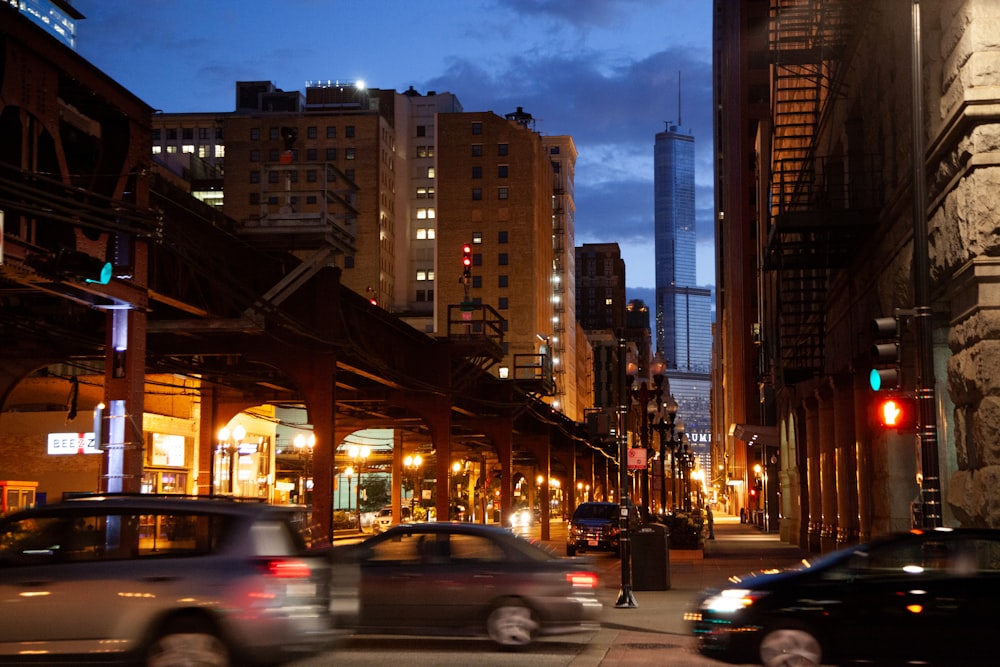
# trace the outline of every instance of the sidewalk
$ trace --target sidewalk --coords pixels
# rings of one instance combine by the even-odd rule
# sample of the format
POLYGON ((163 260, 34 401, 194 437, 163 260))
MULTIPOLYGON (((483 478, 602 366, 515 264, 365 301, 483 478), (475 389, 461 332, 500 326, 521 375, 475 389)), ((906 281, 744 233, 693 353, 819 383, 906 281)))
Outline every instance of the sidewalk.
POLYGON ((634 591, 635 607, 619 608, 615 606, 620 582, 607 582, 614 590, 611 597, 606 599, 601 631, 589 648, 572 663, 575 667, 664 665, 669 664, 673 667, 705 667, 723 664, 698 655, 695 651, 690 628, 684 617, 698 593, 705 588, 724 585, 730 576, 765 568, 793 566, 805 556, 805 552, 797 547, 780 541, 776 534, 765 534, 754 526, 740 523, 739 517, 717 516, 715 520, 715 539, 706 542, 703 560, 673 560, 669 565, 671 589, 664 591, 634 591))

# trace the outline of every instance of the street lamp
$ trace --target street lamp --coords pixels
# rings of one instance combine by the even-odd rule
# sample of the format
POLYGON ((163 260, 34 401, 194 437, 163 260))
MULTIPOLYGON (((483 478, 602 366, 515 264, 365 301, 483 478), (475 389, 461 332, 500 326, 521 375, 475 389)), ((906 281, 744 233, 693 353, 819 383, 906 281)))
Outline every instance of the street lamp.
MULTIPOLYGON (((647 462, 650 458, 650 431, 654 416, 659 410, 663 392, 664 372, 666 365, 661 355, 657 353, 650 365, 653 383, 652 389, 647 381, 642 381, 637 388, 634 384, 637 367, 634 362, 628 362, 626 379, 629 397, 640 407, 639 432, 641 445, 645 452, 647 462)), ((640 476, 640 488, 641 502, 648 508, 651 504, 649 496, 649 489, 648 466, 643 466, 640 476)))
MULTIPOLYGON (((673 395, 668 395, 663 404, 663 411, 666 415, 668 421, 664 422, 662 415, 658 427, 660 444, 659 455, 659 470, 661 482, 660 491, 660 512, 666 514, 667 510, 666 475, 666 431, 669 427, 670 435, 671 459, 671 484, 673 484, 673 466, 675 431, 675 421, 679 406, 673 395)), ((676 503, 673 488, 671 494, 671 501, 676 503)))
POLYGON ((362 530, 360 501, 361 497, 361 486, 365 463, 370 454, 370 448, 366 445, 351 445, 348 450, 349 455, 352 460, 358 467, 358 483, 355 492, 355 503, 357 527, 359 532, 362 530))
POLYGON ((406 456, 404 460, 404 466, 408 471, 411 478, 411 501, 410 505, 411 513, 411 520, 416 520, 415 511, 417 484, 419 469, 423 462, 422 457, 418 454, 410 456, 406 456))
POLYGON ((350 509, 350 501, 352 493, 352 484, 354 472, 355 472, 353 466, 349 466, 344 470, 344 474, 347 478, 348 482, 348 492, 347 496, 348 500, 348 512, 350 509))
MULTIPOLYGON (((227 426, 219 430, 216 452, 225 456, 222 470, 226 472, 228 478, 227 485, 229 495, 235 495, 235 481, 237 474, 236 470, 240 445, 246 436, 246 429, 241 424, 237 424, 231 431, 227 426)), ((213 461, 213 474, 215 466, 213 461)), ((215 493, 214 487, 211 492, 215 493)), ((213 488, 215 483, 213 480, 213 488)))
POLYGON ((310 434, 307 438, 304 434, 298 433, 293 440, 293 446, 300 460, 304 462, 305 468, 305 475, 300 477, 299 492, 299 496, 303 504, 311 506, 312 474, 311 468, 313 454, 316 442, 315 434, 310 434))

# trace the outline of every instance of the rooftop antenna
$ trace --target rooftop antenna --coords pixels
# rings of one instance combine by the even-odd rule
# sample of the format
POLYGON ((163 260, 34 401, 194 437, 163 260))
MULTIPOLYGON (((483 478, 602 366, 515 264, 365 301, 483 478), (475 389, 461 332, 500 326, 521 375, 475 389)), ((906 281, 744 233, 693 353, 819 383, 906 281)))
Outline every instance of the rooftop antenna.
POLYGON ((682 126, 681 117, 681 72, 679 69, 678 74, 678 127, 682 126))

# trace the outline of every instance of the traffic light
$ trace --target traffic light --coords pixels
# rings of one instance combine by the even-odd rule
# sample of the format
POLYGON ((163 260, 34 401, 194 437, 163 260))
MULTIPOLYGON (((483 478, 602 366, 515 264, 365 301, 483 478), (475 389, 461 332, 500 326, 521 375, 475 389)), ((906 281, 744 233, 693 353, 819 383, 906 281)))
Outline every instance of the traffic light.
POLYGON ((916 422, 916 403, 914 398, 900 396, 888 396, 877 400, 875 407, 876 412, 875 417, 878 425, 885 429, 907 430, 915 428, 916 422))
POLYGON ((463 244, 463 278, 467 279, 471 278, 473 261, 472 252, 472 246, 469 244, 463 244))
POLYGON ((875 338, 875 342, 871 349, 872 360, 874 365, 869 374, 869 384, 873 391, 897 391, 900 387, 900 332, 899 319, 895 317, 881 317, 872 320, 872 332, 875 338))
POLYGON ((113 274, 113 266, 111 262, 106 261, 84 252, 62 248, 51 261, 45 260, 40 264, 42 268, 62 278, 70 278, 83 282, 105 285, 109 283, 113 274))

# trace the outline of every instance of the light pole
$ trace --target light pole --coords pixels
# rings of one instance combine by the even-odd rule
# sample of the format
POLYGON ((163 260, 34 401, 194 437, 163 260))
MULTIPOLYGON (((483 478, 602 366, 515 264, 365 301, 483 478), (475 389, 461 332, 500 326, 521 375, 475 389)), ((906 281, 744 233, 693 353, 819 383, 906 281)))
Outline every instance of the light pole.
POLYGON ((621 586, 615 608, 633 608, 637 606, 631 585, 631 553, 629 521, 630 500, 628 470, 628 460, 627 419, 629 383, 627 379, 626 344, 623 331, 620 331, 618 340, 619 402, 619 420, 617 434, 618 441, 619 493, 619 531, 621 574, 621 586))
POLYGON ((417 481, 420 467, 423 461, 422 457, 418 454, 410 456, 406 456, 404 460, 404 466, 408 471, 411 478, 411 498, 410 507, 411 511, 410 515, 411 521, 416 520, 415 512, 415 508, 417 488, 417 481))
POLYGON ((348 451, 352 460, 358 467, 358 482, 355 491, 355 499, 356 519, 358 531, 362 533, 360 500, 361 498, 361 486, 365 463, 370 454, 370 448, 366 445, 351 445, 348 451))
MULTIPOLYGON (((668 421, 664 423, 662 415, 658 427, 660 444, 659 455, 659 470, 661 482, 660 491, 660 512, 665 515, 668 511, 666 487, 667 483, 666 472, 666 429, 669 428, 671 448, 671 462, 673 462, 675 420, 679 407, 673 395, 668 395, 663 404, 663 410, 667 417, 668 421)), ((671 485, 674 479, 671 475, 671 485)), ((673 496, 673 490, 670 495, 673 496)))
POLYGON ((307 437, 301 433, 296 435, 293 441, 293 446, 299 457, 304 462, 305 468, 305 475, 300 477, 299 492, 299 496, 302 503, 311 507, 311 499, 312 481, 311 470, 312 458, 316 442, 315 434, 311 434, 307 437))
MULTIPOLYGON (((237 465, 240 445, 246 436, 246 429, 241 424, 237 424, 231 431, 227 426, 219 430, 217 452, 226 455, 224 464, 227 477, 227 490, 230 495, 235 495, 235 482, 237 475, 237 465)), ((215 466, 215 462, 213 462, 213 473, 215 466)), ((214 487, 211 493, 215 493, 214 487)), ((215 482, 213 479, 213 487, 215 482)))

